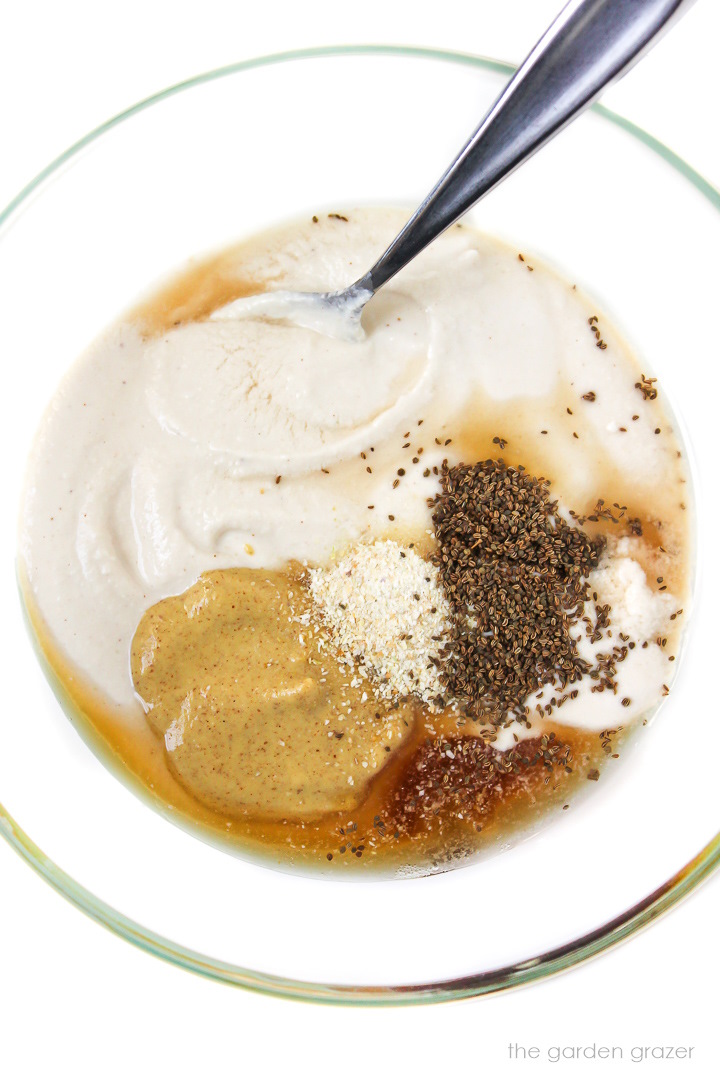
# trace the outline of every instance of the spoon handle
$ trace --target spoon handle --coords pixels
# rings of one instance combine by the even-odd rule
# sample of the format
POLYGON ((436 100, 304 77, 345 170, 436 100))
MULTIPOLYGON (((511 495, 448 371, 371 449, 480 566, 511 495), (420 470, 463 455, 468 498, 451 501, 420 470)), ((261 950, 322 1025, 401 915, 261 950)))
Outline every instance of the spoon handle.
POLYGON ((372 269, 355 286, 373 293, 480 199, 580 113, 613 81, 630 68, 695 0, 570 0, 524 61, 455 160, 372 269))

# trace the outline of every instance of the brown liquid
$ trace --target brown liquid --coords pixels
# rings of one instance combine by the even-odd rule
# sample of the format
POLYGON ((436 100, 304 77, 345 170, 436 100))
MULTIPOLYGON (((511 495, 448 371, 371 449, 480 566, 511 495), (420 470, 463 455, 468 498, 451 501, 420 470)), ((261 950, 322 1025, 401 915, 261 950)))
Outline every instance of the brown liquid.
POLYGON ((235 300, 264 290, 271 279, 253 280, 238 275, 234 253, 232 249, 227 252, 193 263, 187 271, 176 276, 152 295, 151 299, 138 305, 130 317, 139 324, 145 334, 150 336, 160 334, 182 324, 205 319, 215 310, 235 300))

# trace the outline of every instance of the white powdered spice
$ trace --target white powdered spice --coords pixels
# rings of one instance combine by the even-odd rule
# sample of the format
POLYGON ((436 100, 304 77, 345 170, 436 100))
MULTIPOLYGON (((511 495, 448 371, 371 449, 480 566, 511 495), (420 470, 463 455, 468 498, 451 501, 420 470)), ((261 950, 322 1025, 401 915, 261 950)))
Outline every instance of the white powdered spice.
POLYGON ((590 588, 598 593, 599 602, 610 605, 610 619, 613 627, 626 634, 636 642, 653 639, 660 633, 667 632, 670 616, 678 606, 678 600, 669 593, 657 592, 648 586, 645 572, 637 561, 625 554, 621 547, 616 553, 605 555, 596 569, 589 575, 590 588))
POLYGON ((449 607, 434 567, 409 548, 392 541, 377 541, 372 544, 357 546, 332 568, 310 570, 310 591, 342 660, 358 667, 372 682, 378 697, 387 699, 414 694, 430 705, 442 690, 436 658, 449 629, 449 607))

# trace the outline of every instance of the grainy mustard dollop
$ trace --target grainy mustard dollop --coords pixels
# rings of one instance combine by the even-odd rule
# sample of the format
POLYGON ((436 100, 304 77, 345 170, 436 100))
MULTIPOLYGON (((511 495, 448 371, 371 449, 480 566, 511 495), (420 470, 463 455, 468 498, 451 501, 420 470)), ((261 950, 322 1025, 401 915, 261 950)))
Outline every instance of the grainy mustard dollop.
POLYGON ((366 786, 412 729, 412 710, 405 705, 395 709, 382 706, 349 666, 344 668, 321 646, 313 627, 297 621, 309 609, 302 588, 290 572, 231 569, 204 574, 185 593, 162 600, 145 613, 133 638, 131 658, 134 685, 143 702, 149 724, 164 740, 170 766, 182 784, 202 803, 227 815, 309 819, 333 811, 348 811, 361 801, 366 786))

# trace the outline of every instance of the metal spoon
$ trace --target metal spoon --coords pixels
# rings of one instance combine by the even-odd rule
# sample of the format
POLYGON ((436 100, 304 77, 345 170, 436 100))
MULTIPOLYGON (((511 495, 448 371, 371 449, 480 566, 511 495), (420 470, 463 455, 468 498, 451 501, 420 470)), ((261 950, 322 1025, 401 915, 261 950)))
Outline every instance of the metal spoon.
POLYGON ((363 337, 360 320, 363 309, 375 292, 478 201, 592 103, 608 84, 623 75, 695 0, 570 0, 523 62, 460 153, 375 265, 362 277, 342 291, 321 293, 274 291, 237 300, 214 313, 213 318, 233 318, 258 315, 273 319, 281 319, 337 337, 351 339, 363 337))

